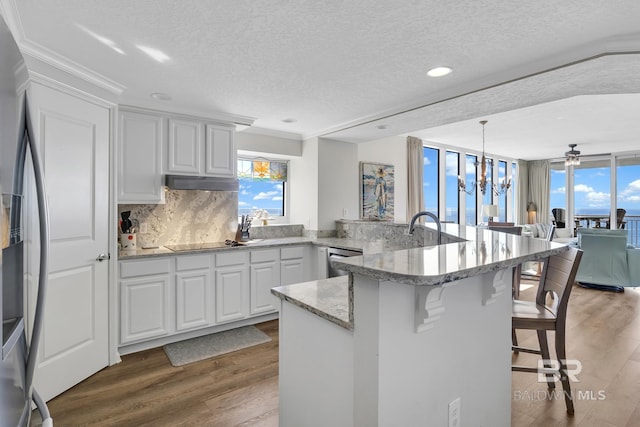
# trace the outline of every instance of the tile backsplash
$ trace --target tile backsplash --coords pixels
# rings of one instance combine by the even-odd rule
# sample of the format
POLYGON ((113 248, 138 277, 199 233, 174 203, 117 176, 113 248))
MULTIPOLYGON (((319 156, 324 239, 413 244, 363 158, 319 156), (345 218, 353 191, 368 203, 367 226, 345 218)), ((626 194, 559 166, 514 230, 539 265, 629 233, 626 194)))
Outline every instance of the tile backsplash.
POLYGON ((131 218, 147 224, 147 233, 137 233, 138 246, 151 245, 160 245, 223 241, 234 238, 238 221, 237 213, 238 205, 238 192, 220 191, 175 190, 168 189, 165 194, 165 204, 151 204, 147 205, 137 204, 118 205, 118 219, 122 211, 131 211, 131 218))

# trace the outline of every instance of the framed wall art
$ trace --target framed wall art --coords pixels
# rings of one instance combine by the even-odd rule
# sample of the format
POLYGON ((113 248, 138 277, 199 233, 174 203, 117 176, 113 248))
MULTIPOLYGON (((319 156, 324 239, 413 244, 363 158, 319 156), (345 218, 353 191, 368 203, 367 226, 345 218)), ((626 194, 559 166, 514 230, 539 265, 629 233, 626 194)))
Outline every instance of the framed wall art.
POLYGON ((360 218, 367 220, 390 221, 394 221, 394 192, 395 188, 394 173, 394 166, 391 165, 367 162, 360 162, 360 218))

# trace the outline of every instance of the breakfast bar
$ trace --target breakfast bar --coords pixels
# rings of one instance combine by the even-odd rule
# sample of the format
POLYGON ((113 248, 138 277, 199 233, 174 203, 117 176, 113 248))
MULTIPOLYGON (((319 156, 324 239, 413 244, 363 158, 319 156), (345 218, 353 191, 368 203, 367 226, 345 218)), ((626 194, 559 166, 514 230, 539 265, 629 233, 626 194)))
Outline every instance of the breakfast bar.
POLYGON ((284 427, 300 425, 311 426, 442 426, 457 417, 458 423, 491 426, 509 426, 511 394, 511 324, 512 268, 524 262, 539 260, 566 250, 566 246, 539 239, 524 237, 478 228, 445 224, 445 233, 463 242, 369 254, 336 261, 338 268, 349 272, 349 276, 273 288, 272 293, 281 298, 280 322, 280 425, 284 427))

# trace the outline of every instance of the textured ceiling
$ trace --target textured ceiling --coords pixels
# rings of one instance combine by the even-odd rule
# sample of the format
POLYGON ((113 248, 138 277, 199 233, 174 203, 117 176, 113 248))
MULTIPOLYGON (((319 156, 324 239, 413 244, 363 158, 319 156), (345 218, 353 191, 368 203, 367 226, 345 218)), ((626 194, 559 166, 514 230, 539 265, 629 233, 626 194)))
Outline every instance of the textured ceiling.
MULTIPOLYGON (((477 129, 463 123, 490 115, 496 153, 527 158, 535 154, 511 154, 497 137, 499 114, 515 109, 549 122, 542 112, 526 109, 549 101, 554 115, 581 111, 584 104, 592 112, 602 98, 580 97, 562 103, 561 98, 580 95, 583 90, 594 94, 637 93, 638 72, 629 80, 597 77, 607 70, 556 71, 506 85, 501 84, 609 51, 640 52, 640 2, 634 0, 607 2, 596 0, 537 1, 528 3, 481 0, 438 1, 428 0, 347 1, 221 0, 164 1, 156 0, 2 0, 4 11, 18 11, 13 31, 19 31, 21 44, 30 54, 47 53, 59 63, 67 62, 121 90, 120 103, 209 114, 224 113, 255 118, 254 127, 306 137, 326 135, 332 138, 357 141, 411 132, 446 144, 463 140, 462 129, 469 128, 468 141, 478 136, 477 129), (453 66, 453 74, 436 80, 425 77, 426 70, 437 65, 453 66), (139 47, 158 49, 168 57, 162 63, 150 58, 139 47), (154 91, 170 94, 172 101, 162 103, 148 97, 154 91), (382 135, 372 124, 386 124, 391 123, 382 135), (459 130, 442 126, 462 121, 459 130), (454 98, 497 85, 494 89, 454 98), (440 128, 422 133, 420 129, 436 126, 440 128), (438 120, 427 120, 423 113, 438 120)), ((542 125, 521 119, 518 126, 542 125)), ((610 127, 616 127, 617 114, 612 114, 610 127)), ((621 98, 608 108, 622 108, 621 98)))

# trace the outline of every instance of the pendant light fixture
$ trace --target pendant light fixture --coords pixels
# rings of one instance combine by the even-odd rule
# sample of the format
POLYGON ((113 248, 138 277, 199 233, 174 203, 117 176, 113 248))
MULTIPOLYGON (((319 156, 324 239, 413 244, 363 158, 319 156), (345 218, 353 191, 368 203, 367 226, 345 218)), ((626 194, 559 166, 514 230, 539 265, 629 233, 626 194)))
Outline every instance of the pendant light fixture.
MULTIPOLYGON (((487 172, 487 167, 493 167, 493 160, 486 160, 485 149, 485 126, 488 121, 486 120, 482 120, 479 122, 482 126, 482 156, 480 162, 475 163, 476 167, 480 166, 480 180, 476 182, 473 182, 468 190, 465 183, 461 176, 458 176, 458 186, 460 192, 464 192, 470 195, 474 193, 477 185, 484 196, 486 194, 487 184, 487 180, 486 176, 487 172)), ((502 195, 511 188, 511 179, 505 181, 499 186, 494 183, 491 187, 496 196, 502 195)))

